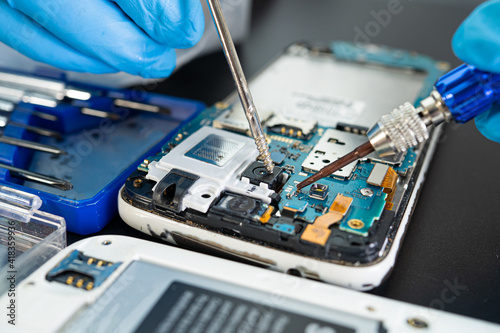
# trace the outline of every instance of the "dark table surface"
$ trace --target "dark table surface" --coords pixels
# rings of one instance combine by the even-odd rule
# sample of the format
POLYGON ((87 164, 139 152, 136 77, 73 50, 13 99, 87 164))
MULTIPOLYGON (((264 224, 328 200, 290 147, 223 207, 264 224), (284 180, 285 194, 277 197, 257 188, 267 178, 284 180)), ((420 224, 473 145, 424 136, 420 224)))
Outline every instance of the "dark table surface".
MULTIPOLYGON (((478 132, 473 123, 459 126, 449 124, 439 144, 392 275, 383 285, 371 292, 381 296, 420 305, 443 309, 449 312, 500 323, 500 144, 488 141, 478 132)), ((243 66, 248 76, 255 74, 286 46, 297 40, 340 40, 353 41, 356 36, 355 27, 364 30, 368 23, 374 21, 373 13, 387 8, 388 1, 320 0, 254 0, 250 36, 239 48, 243 66)), ((426 0, 400 0, 401 12, 391 16, 389 24, 381 26, 378 34, 370 42, 416 51, 451 63, 454 67, 460 63, 451 50, 450 41, 453 33, 460 23, 480 1, 426 0)), ((157 92, 204 101, 209 105, 226 97, 234 88, 223 54, 219 52, 198 59, 180 69, 158 87, 157 92)), ((117 217, 98 234, 122 234, 150 240, 154 239, 129 227, 117 217)), ((69 233, 68 243, 80 240, 82 236, 69 233)))

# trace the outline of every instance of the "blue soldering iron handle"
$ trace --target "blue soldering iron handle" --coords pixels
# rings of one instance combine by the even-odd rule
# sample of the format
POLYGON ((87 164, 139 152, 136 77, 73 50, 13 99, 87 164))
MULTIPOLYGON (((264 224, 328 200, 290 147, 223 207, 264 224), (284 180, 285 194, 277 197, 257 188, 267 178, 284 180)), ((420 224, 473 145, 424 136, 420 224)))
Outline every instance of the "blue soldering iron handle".
POLYGON ((467 64, 463 64, 444 75, 437 81, 435 87, 441 96, 442 100, 448 108, 454 120, 459 123, 464 123, 491 109, 492 106, 500 101, 500 74, 482 71, 473 66, 467 64))

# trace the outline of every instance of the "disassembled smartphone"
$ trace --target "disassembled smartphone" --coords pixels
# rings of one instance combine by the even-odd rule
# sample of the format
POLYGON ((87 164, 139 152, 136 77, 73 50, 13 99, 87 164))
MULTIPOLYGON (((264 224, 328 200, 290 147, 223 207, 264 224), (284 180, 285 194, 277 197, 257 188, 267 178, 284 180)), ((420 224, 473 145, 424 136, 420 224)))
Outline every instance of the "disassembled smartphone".
POLYGON ((361 290, 368 290, 380 285, 393 266, 441 129, 437 128, 425 144, 402 155, 385 158, 372 154, 299 191, 296 184, 366 141, 366 132, 379 117, 406 100, 416 102, 428 95, 436 79, 447 69, 448 65, 417 54, 373 45, 361 46, 343 42, 328 44, 299 43, 292 45, 253 80, 250 84, 276 167, 271 175, 258 159, 258 152, 253 141, 248 135, 248 126, 242 108, 235 94, 205 111, 180 131, 157 155, 146 159, 128 179, 119 196, 119 208, 122 219, 134 228, 172 243, 227 257, 235 258, 293 274, 361 290))
POLYGON ((499 332, 497 325, 444 312, 299 278, 173 247, 122 236, 100 236, 85 239, 62 251, 16 286, 17 297, 5 293, 0 296, 0 304, 6 307, 7 315, 0 323, 0 332, 37 332, 41 333, 86 332, 100 333, 121 332, 180 332, 231 333, 236 332, 285 333, 366 333, 423 331, 428 332, 499 332))

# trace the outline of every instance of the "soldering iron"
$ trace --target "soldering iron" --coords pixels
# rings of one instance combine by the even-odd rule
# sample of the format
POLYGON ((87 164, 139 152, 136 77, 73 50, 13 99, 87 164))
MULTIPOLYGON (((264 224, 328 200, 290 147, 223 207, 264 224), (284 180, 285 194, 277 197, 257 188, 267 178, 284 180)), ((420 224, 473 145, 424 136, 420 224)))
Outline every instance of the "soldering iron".
POLYGON ((500 74, 486 72, 467 64, 463 64, 444 75, 438 80, 430 96, 422 100, 417 107, 408 102, 398 107, 388 114, 383 115, 379 120, 367 133, 368 141, 348 154, 323 168, 318 172, 297 185, 297 191, 329 175, 347 165, 375 151, 382 157, 406 152, 410 148, 415 147, 429 138, 429 133, 431 128, 445 122, 454 121, 460 123, 464 123, 489 110, 500 100, 500 74))

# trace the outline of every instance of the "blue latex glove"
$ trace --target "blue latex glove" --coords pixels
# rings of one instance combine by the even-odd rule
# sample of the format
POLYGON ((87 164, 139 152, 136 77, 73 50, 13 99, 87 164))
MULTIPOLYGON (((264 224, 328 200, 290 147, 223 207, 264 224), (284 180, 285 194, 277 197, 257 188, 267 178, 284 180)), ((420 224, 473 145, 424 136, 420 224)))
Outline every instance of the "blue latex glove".
POLYGON ((0 0, 0 41, 31 58, 66 70, 96 73, 109 73, 121 71, 148 78, 167 77, 175 67, 176 61, 175 48, 187 48, 196 44, 203 34, 204 26, 204 14, 199 0, 62 0, 0 0))
MULTIPOLYGON (((492 0, 484 3, 476 8, 467 19, 463 22, 454 35, 452 42, 453 49, 458 58, 465 62, 485 71, 500 73, 500 0, 492 0)), ((500 107, 498 106, 479 116, 475 120, 476 126, 483 135, 489 139, 495 141, 500 142, 500 107)))

